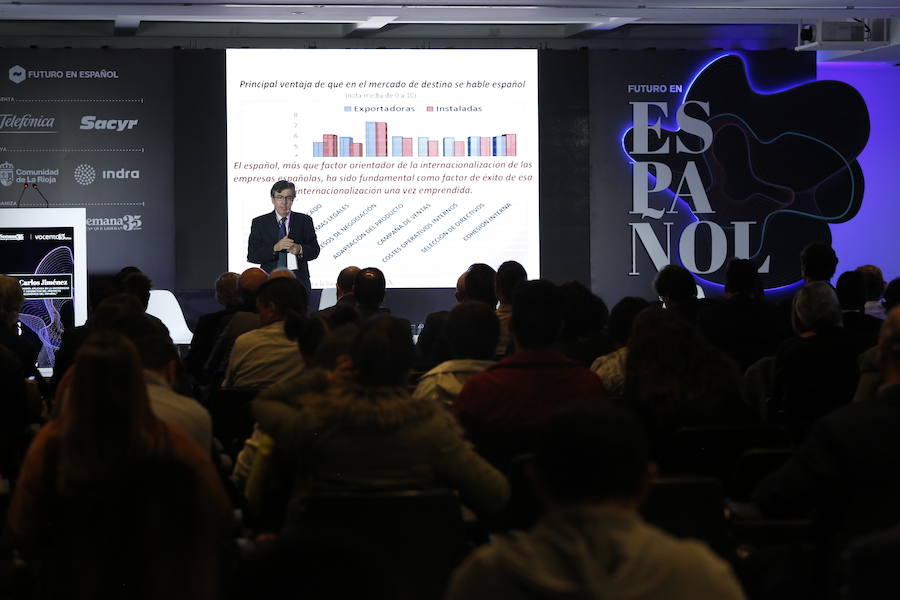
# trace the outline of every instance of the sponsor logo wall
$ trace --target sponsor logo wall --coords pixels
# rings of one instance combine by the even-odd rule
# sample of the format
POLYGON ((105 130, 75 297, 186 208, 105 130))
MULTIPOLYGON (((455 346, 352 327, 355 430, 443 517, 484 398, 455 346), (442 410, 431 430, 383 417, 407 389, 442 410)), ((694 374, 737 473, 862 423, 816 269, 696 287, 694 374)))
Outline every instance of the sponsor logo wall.
POLYGON ((174 288, 174 226, 172 141, 172 55, 170 51, 46 50, 11 50, 0 52, 0 226, 4 207, 86 207, 88 270, 92 273, 111 273, 126 265, 135 265, 149 274, 158 288, 174 288))

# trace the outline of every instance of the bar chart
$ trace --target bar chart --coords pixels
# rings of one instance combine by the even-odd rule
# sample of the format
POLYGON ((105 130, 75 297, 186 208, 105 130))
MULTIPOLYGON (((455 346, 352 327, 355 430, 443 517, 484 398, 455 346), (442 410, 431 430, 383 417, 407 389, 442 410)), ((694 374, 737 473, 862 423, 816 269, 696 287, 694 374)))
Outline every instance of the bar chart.
POLYGON ((438 139, 423 137, 388 135, 389 128, 387 122, 375 121, 366 121, 364 142, 355 142, 353 137, 342 136, 332 133, 323 133, 320 141, 313 141, 313 157, 320 157, 438 157, 498 157, 517 156, 517 133, 507 133, 491 136, 483 136, 445 137, 438 139))

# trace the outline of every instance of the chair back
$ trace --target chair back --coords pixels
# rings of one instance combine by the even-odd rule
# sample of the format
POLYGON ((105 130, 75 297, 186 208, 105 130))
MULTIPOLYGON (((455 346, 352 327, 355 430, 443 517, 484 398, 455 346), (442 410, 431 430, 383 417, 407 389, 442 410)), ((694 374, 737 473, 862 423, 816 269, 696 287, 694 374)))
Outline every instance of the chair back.
POLYGON ((450 490, 435 489, 431 490, 406 490, 375 492, 345 492, 317 493, 308 498, 302 513, 290 515, 285 535, 302 547, 313 548, 319 547, 366 556, 376 563, 394 597, 402 598, 440 598, 453 569, 466 554, 465 530, 458 496, 450 490))
POLYGON ((897 577, 897 567, 900 563, 900 528, 894 528, 889 530, 858 538, 846 550, 843 555, 844 573, 844 599, 849 600, 872 600, 886 598, 895 598, 900 596, 900 581, 897 577))
POLYGON ((663 469, 664 473, 672 475, 699 475, 713 477, 725 482, 729 480, 739 457, 748 450, 758 448, 785 448, 791 445, 790 435, 785 427, 773 425, 754 425, 750 426, 719 426, 687 427, 679 429, 674 435, 669 448, 664 452, 663 469))
POLYGON ((794 451, 790 448, 760 448, 746 451, 738 458, 735 468, 728 485, 728 497, 733 501, 747 502, 751 500, 754 491, 757 486, 766 476, 780 468, 792 455, 794 451))
POLYGON ((254 388, 220 388, 212 392, 208 402, 212 422, 213 434, 221 443, 226 454, 235 459, 244 442, 252 434, 254 422, 250 409, 250 404, 260 390, 254 388))
POLYGON ((707 477, 665 477, 655 481, 640 508, 641 513, 646 521, 677 537, 695 538, 704 541, 721 556, 727 560, 732 560, 735 553, 735 544, 728 529, 725 513, 725 502, 724 487, 718 479, 707 477))

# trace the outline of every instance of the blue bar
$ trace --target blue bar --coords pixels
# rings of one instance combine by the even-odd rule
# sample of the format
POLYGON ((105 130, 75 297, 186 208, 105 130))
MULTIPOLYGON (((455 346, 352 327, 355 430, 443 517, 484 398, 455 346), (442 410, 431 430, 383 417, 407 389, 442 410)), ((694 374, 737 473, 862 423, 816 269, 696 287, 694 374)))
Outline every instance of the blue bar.
POLYGON ((418 137, 418 156, 428 156, 428 141, 429 141, 427 137, 418 137))
POLYGON ((391 136, 392 150, 392 156, 403 156, 402 141, 402 136, 391 136))
POLYGON ((323 157, 323 142, 313 142, 313 157, 323 157))
POLYGON ((468 136, 468 156, 480 156, 480 152, 481 136, 468 136))
POLYGON ((444 137, 443 140, 443 156, 455 156, 455 138, 444 137))
POLYGON ((494 156, 506 156, 506 140, 505 136, 496 136, 492 138, 492 144, 494 156))
POLYGON ((342 157, 350 157, 350 146, 353 141, 353 137, 339 137, 339 151, 338 155, 342 157))
POLYGON ((376 126, 375 122, 366 122, 366 132, 365 155, 367 157, 376 155, 376 126))

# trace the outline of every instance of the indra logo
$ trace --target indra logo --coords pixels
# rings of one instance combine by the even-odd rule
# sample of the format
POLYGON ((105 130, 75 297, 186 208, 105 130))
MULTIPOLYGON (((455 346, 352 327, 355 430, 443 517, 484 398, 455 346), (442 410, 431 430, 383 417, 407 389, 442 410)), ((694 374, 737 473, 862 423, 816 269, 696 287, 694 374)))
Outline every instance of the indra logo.
POLYGON ((74 178, 77 183, 83 186, 86 186, 92 184, 96 178, 96 172, 93 166, 83 163, 74 168, 74 178))
POLYGON ((123 229, 126 231, 134 231, 142 229, 142 222, 141 215, 125 215, 122 217, 123 225, 123 229))
POLYGON ((4 187, 8 187, 14 184, 14 165, 9 162, 5 162, 0 165, 0 184, 4 187))
POLYGON ((16 65, 9 69, 9 80, 16 84, 20 83, 26 79, 26 72, 24 68, 20 66, 16 65))

